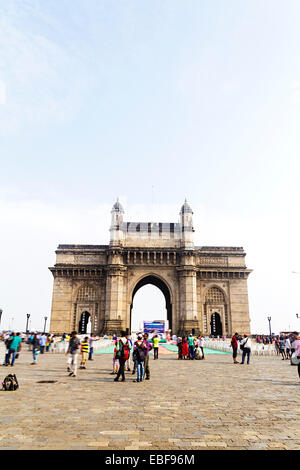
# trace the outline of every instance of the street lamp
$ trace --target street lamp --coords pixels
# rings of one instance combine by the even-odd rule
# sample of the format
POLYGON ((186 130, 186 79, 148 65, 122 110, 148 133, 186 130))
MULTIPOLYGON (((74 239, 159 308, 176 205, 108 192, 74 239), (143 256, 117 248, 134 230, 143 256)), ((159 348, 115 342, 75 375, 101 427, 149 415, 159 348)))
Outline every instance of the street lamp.
POLYGON ((44 329, 43 333, 45 333, 46 329, 46 324, 47 318, 45 315, 44 319, 45 321, 44 325, 44 329))
POLYGON ((270 338, 272 338, 271 323, 271 316, 268 316, 267 318, 269 322, 269 328, 270 334, 270 338))
POLYGON ((26 330, 26 334, 28 331, 28 326, 30 315, 31 314, 25 314, 27 315, 26 330))

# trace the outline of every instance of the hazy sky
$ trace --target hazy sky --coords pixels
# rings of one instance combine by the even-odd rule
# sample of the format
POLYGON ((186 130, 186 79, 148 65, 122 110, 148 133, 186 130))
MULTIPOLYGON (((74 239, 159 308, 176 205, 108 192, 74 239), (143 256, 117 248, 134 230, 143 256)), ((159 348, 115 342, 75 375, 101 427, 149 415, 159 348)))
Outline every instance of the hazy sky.
MULTIPOLYGON (((271 314, 273 330, 300 328, 300 273, 300 256, 299 252, 300 94, 300 0, 179 0, 152 1, 106 0, 0 0, 0 277, 0 306, 3 310, 2 327, 8 327, 13 318, 13 329, 25 329, 27 312, 31 314, 32 328, 42 329, 44 316, 50 316, 52 276, 47 268, 55 263, 55 249, 59 243, 107 244, 109 240, 110 210, 118 195, 124 207, 126 220, 144 220, 177 221, 180 207, 186 196, 194 211, 195 240, 197 245, 242 245, 247 253, 247 267, 254 269, 249 279, 249 297, 252 332, 268 332, 267 316, 271 314)), ((143 316, 152 297, 137 293, 135 309, 143 316)), ((159 305, 164 303, 162 295, 158 290, 158 301, 153 301, 154 319, 158 319, 159 305)))

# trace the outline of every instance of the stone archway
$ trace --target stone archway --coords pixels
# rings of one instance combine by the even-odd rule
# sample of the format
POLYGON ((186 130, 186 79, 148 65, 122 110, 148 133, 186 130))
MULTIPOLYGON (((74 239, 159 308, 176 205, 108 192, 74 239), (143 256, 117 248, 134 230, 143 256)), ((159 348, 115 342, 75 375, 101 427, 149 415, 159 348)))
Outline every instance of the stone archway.
POLYGON ((246 267, 245 260, 246 253, 242 247, 206 246, 194 246, 193 212, 186 200, 181 208, 179 222, 135 222, 125 221, 123 217, 124 210, 121 204, 118 200, 112 207, 109 245, 59 245, 56 251, 56 265, 50 268, 54 278, 50 328, 52 332, 71 331, 79 326, 84 332, 86 323, 81 316, 84 311, 91 316, 92 332, 99 334, 120 334, 131 327, 131 311, 133 298, 137 290, 148 283, 158 287, 165 296, 167 314, 172 332, 180 335, 199 332, 209 333, 211 315, 216 312, 220 317, 223 334, 232 334, 232 331, 244 331, 249 335, 250 327, 247 282, 251 270, 246 267))
POLYGON ((170 290, 166 283, 160 278, 153 274, 149 274, 151 275, 147 275, 138 281, 133 290, 131 299, 130 312, 130 316, 129 331, 131 331, 132 319, 132 313, 133 303, 134 297, 138 290, 142 287, 149 284, 153 285, 160 289, 163 294, 165 298, 167 314, 167 319, 169 323, 169 328, 172 332, 172 310, 171 295, 170 290))

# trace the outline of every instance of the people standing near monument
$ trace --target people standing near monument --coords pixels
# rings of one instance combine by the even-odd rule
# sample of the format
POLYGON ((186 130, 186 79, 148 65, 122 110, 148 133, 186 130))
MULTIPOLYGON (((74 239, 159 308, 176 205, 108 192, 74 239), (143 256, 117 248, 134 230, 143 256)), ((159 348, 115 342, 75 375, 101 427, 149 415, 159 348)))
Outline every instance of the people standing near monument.
POLYGON ((290 339, 291 338, 287 337, 286 336, 285 343, 286 359, 290 359, 291 355, 291 344, 290 339))
POLYGON ((32 346, 33 362, 30 364, 34 365, 37 364, 37 357, 39 353, 39 347, 40 347, 39 343, 39 339, 37 333, 35 333, 31 341, 32 346))
POLYGON ((118 381, 121 375, 122 375, 122 377, 121 381, 125 381, 125 371, 124 373, 125 363, 129 357, 130 351, 130 344, 128 340, 129 335, 125 332, 122 332, 122 338, 120 338, 117 342, 116 349, 117 347, 117 353, 116 357, 118 358, 119 362, 119 369, 117 375, 117 376, 114 380, 114 381, 118 381))
POLYGON ((6 355, 5 364, 7 366, 11 365, 12 368, 14 365, 17 353, 21 350, 21 345, 22 341, 21 334, 18 332, 17 334, 13 333, 12 332, 11 341, 9 345, 9 348, 6 355), (11 363, 10 364, 10 359, 11 355, 12 357, 11 363))
POLYGON ((178 355, 178 360, 181 360, 182 358, 182 347, 183 343, 182 342, 182 338, 180 337, 177 338, 178 355))
POLYGON ((182 339, 182 358, 185 360, 187 360, 189 356, 189 344, 188 339, 184 336, 182 339))
POLYGON ((49 352, 51 341, 52 336, 50 333, 47 335, 46 344, 46 352, 49 352))
POLYGON ((90 337, 88 341, 89 341, 89 353, 88 360, 94 360, 93 358, 94 346, 94 342, 100 339, 100 337, 96 337, 94 333, 91 333, 90 337))
POLYGON ((89 338, 87 335, 81 343, 81 355, 82 357, 79 369, 86 369, 86 361, 88 360, 89 348, 89 338))
POLYGON ((240 344, 240 348, 242 351, 242 359, 241 364, 244 364, 244 362, 247 355, 247 364, 251 363, 250 362, 251 346, 251 341, 250 336, 249 338, 247 334, 244 334, 244 338, 242 340, 240 344))
POLYGON ((125 369, 128 371, 132 370, 130 368, 130 352, 132 349, 132 341, 130 337, 128 337, 128 341, 130 346, 129 356, 126 362, 125 363, 125 369))
POLYGON ((13 334, 6 334, 8 335, 4 335, 4 342, 6 349, 5 355, 4 357, 3 364, 5 367, 6 363, 6 358, 9 351, 10 345, 13 338, 13 334))
POLYGON ((116 345, 117 341, 115 341, 113 356, 113 370, 111 374, 113 375, 118 373, 119 367, 119 359, 117 357, 117 349, 116 345))
POLYGON ((236 358, 237 358, 238 340, 238 333, 236 332, 232 338, 231 342, 231 346, 233 350, 233 360, 234 364, 235 364, 239 363, 236 358))
POLYGON ((68 346, 67 352, 64 354, 68 355, 68 367, 67 369, 69 373, 69 376, 76 377, 77 369, 77 357, 80 346, 80 341, 77 336, 77 332, 76 331, 72 331, 70 340, 68 346))
POLYGON ((199 347, 202 353, 202 359, 205 359, 204 352, 204 339, 202 335, 199 338, 198 345, 199 343, 199 347))
POLYGON ((274 342, 276 354, 279 355, 280 355, 279 340, 277 337, 274 342))
POLYGON ((297 332, 295 335, 294 348, 295 349, 294 353, 297 358, 299 361, 297 366, 298 370, 298 375, 300 380, 300 335, 299 337, 297 332))
POLYGON ((291 352, 290 350, 291 356, 292 356, 295 351, 295 341, 297 340, 298 334, 297 332, 293 332, 290 337, 291 352))
POLYGON ((188 338, 189 350, 189 360, 194 360, 195 356, 194 339, 193 335, 191 333, 188 338))
POLYGON ((144 364, 146 356, 146 353, 147 347, 144 340, 143 339, 142 335, 138 335, 137 341, 134 344, 134 350, 133 352, 134 358, 136 365, 137 375, 137 379, 133 381, 135 382, 142 382, 144 377, 144 364))
POLYGON ((153 343, 153 349, 154 355, 154 359, 158 359, 158 355, 159 345, 160 340, 158 336, 159 335, 154 335, 152 339, 153 343))
POLYGON ((280 336, 279 341, 279 352, 282 356, 282 360, 285 360, 286 359, 285 348, 285 341, 283 336, 280 336))
POLYGON ((47 337, 44 332, 40 336, 39 340, 40 348, 40 353, 42 354, 44 353, 47 341, 47 337))
POLYGON ((150 358, 150 351, 152 350, 152 346, 148 339, 148 333, 145 333, 144 336, 144 344, 146 345, 145 360, 144 368, 145 378, 146 380, 150 380, 150 368, 149 364, 150 358))

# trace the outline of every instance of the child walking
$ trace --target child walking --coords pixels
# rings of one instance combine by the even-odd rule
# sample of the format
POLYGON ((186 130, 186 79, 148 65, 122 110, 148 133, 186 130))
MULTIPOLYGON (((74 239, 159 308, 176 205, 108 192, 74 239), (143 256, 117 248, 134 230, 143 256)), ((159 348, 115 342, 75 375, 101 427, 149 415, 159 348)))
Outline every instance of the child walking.
POLYGON ((81 352, 82 358, 79 369, 86 369, 85 365, 88 358, 89 350, 89 337, 85 337, 83 341, 81 343, 81 352))

